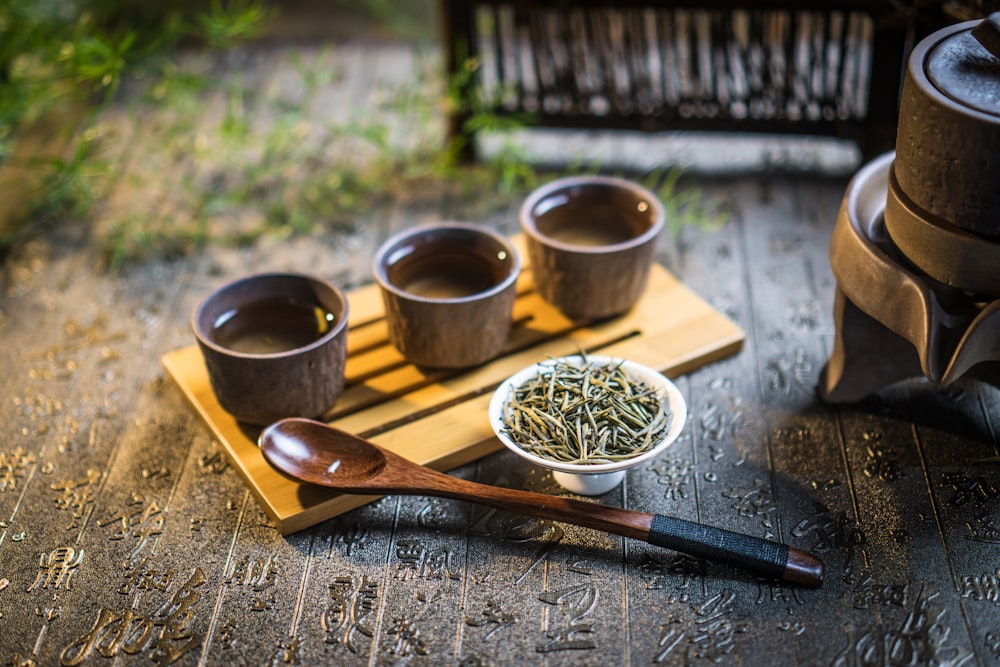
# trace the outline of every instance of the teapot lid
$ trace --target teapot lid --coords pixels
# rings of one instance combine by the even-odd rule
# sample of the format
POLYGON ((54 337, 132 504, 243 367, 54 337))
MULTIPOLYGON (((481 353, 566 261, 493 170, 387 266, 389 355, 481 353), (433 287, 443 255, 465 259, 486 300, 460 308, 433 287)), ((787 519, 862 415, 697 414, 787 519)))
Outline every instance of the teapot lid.
POLYGON ((981 21, 966 23, 943 30, 936 35, 941 38, 927 45, 928 49, 924 57, 924 70, 929 82, 943 94, 958 104, 989 115, 1000 117, 1000 11, 981 21))

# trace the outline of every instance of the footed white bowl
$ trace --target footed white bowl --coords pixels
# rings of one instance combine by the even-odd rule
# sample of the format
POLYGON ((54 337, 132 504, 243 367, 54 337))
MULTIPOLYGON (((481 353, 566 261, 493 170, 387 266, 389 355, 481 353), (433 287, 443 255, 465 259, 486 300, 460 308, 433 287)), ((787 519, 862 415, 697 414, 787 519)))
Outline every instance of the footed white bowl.
POLYGON ((513 391, 540 372, 558 363, 570 363, 583 364, 583 356, 574 355, 555 359, 550 359, 527 367, 512 375, 499 385, 492 396, 488 412, 490 423, 497 436, 508 449, 531 463, 551 470, 554 478, 563 488, 581 495, 603 495, 621 483, 628 469, 656 457, 677 439, 685 424, 687 415, 686 402, 675 384, 659 372, 636 362, 605 356, 587 356, 586 360, 593 366, 612 366, 619 365, 631 378, 657 390, 661 400, 671 415, 671 421, 661 440, 648 450, 628 459, 611 463, 585 464, 573 464, 555 461, 530 453, 522 448, 504 432, 504 425, 502 420, 503 408, 513 391))

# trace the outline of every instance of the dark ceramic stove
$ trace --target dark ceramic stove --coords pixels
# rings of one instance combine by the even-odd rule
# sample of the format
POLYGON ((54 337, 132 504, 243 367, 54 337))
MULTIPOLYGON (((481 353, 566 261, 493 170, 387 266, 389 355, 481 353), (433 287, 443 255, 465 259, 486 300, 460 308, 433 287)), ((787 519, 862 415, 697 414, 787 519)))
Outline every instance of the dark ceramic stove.
MULTIPOLYGON (((927 275, 900 251, 886 230, 885 214, 889 177, 895 154, 887 153, 860 169, 848 186, 831 239, 831 265, 836 278, 835 311, 836 336, 834 350, 819 380, 819 394, 827 402, 855 402, 899 380, 922 376, 945 386, 966 375, 1000 386, 1000 299, 951 287, 927 275)), ((992 270, 1000 272, 1000 263, 995 263, 992 270)))
POLYGON ((1000 13, 982 21, 972 21, 941 30, 922 41, 912 52, 901 99, 896 153, 886 153, 863 167, 850 182, 835 225, 829 257, 837 283, 835 302, 836 336, 834 350, 820 378, 819 395, 828 402, 855 402, 899 380, 921 376, 945 386, 967 375, 1000 386, 1000 179, 1000 13))

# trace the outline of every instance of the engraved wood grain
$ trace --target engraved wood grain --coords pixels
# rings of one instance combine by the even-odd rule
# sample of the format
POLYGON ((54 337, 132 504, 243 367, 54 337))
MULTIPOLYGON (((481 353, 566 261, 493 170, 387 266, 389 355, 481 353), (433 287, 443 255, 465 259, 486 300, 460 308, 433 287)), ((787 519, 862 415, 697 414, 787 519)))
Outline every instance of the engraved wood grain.
MULTIPOLYGON (((521 278, 515 312, 516 326, 506 350, 497 360, 466 372, 428 373, 406 362, 386 339, 379 292, 372 285, 350 293, 352 321, 348 338, 347 389, 326 420, 346 431, 357 433, 413 461, 441 470, 449 470, 500 448, 485 417, 490 393, 509 374, 538 360, 584 350, 635 360, 670 375, 681 374, 739 351, 745 337, 742 330, 690 290, 661 266, 655 266, 644 298, 625 316, 584 326, 567 319, 533 293, 529 272, 521 278)), ((249 431, 221 409, 211 390, 201 357, 195 345, 170 352, 161 359, 166 369, 217 436, 230 459, 283 534, 295 532, 371 501, 371 497, 346 496, 290 481, 270 468, 256 447, 256 432, 249 431)))

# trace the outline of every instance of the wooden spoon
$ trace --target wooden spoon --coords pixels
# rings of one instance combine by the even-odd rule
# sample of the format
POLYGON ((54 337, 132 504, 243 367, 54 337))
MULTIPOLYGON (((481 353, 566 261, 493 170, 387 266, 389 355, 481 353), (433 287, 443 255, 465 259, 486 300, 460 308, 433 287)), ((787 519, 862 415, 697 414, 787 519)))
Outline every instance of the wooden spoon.
POLYGON ((782 544, 679 519, 539 493, 490 486, 453 477, 411 462, 375 444, 317 421, 290 417, 271 425, 260 434, 259 443, 263 455, 272 466, 285 475, 300 481, 330 487, 349 494, 393 494, 433 496, 467 501, 503 510, 582 526, 645 541, 652 544, 748 570, 758 575, 791 583, 816 587, 823 582, 824 564, 813 555, 782 544))

